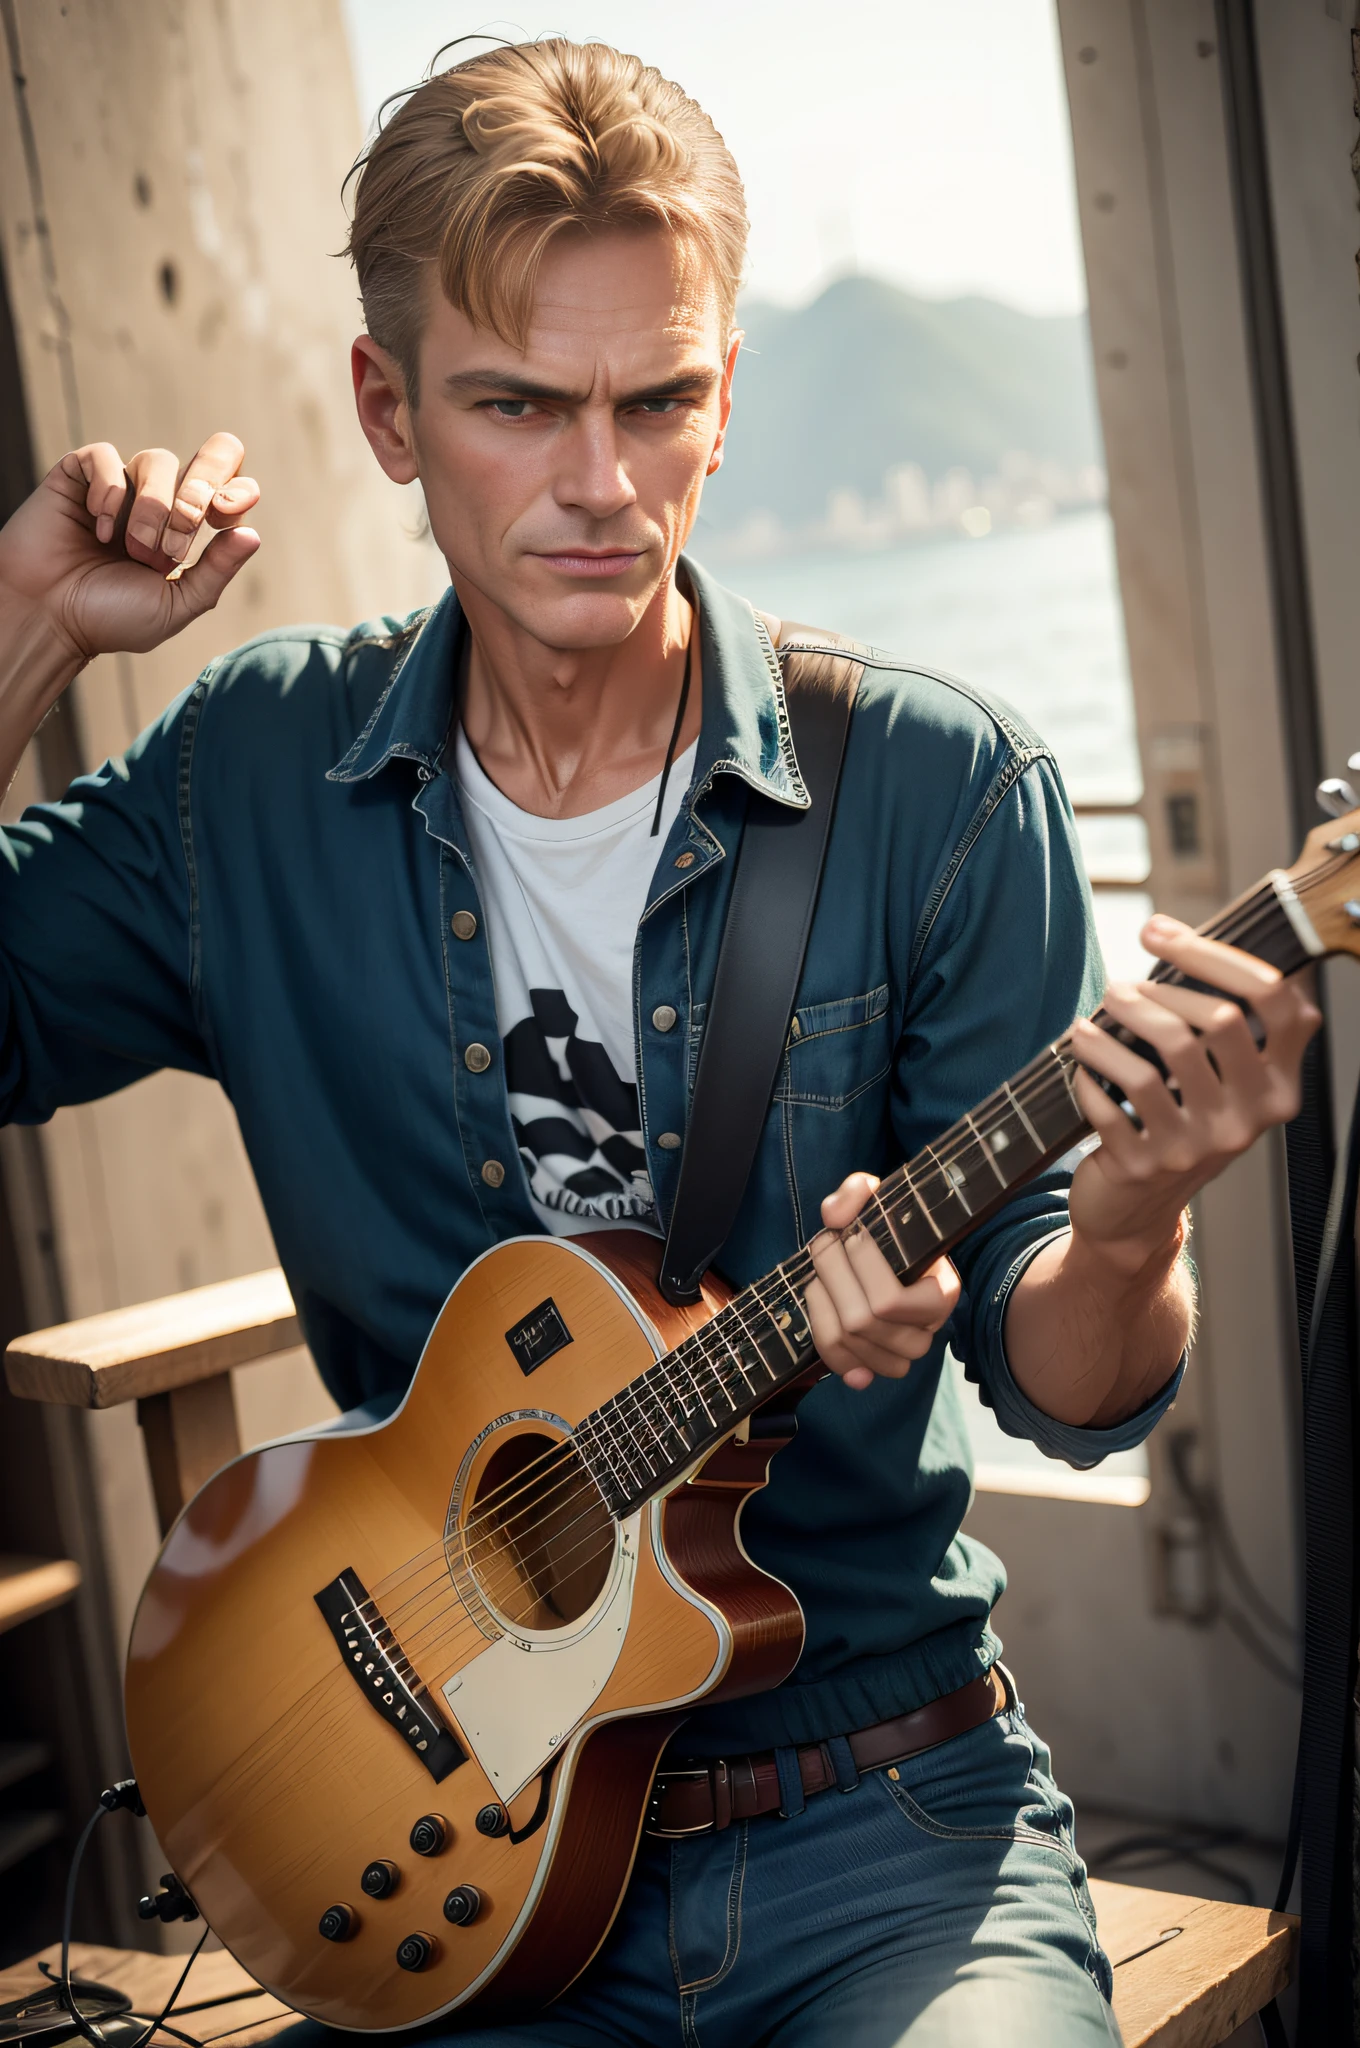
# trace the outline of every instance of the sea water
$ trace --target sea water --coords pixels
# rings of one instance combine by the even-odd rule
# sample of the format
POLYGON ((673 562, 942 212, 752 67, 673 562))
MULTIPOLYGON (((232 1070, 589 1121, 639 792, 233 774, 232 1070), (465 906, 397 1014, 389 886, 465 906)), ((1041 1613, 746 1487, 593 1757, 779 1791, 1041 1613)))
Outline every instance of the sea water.
MULTIPOLYGON (((767 559, 733 559, 697 534, 696 551, 718 577, 776 616, 845 633, 998 695, 1022 714, 1053 750, 1070 796, 1076 804, 1129 803, 1142 791, 1111 524, 1105 510, 1093 509, 1058 518, 1042 528, 995 531, 976 541, 960 535, 924 538, 877 552, 809 551, 767 559)), ((1083 853, 1094 876, 1127 885, 1095 892, 1096 918, 1109 973, 1128 976, 1146 971, 1136 932, 1152 905, 1136 884, 1146 870, 1146 839, 1139 819, 1112 817, 1078 821, 1083 853)))

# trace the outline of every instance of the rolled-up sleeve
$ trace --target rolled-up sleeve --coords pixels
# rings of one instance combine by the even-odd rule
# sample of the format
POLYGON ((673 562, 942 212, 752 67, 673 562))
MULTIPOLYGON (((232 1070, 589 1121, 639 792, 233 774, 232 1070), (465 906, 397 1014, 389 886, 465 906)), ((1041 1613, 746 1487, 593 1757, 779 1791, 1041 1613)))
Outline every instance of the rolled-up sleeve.
POLYGON ((103 1096, 163 1066, 209 1074, 212 1064, 196 1014, 190 848, 182 822, 200 685, 187 692, 119 758, 73 783, 61 802, 30 807, 18 822, 0 830, 0 1122, 40 1123, 62 1106, 103 1096))
MULTIPOLYGON (((964 851, 918 938, 906 1021, 898 1052, 894 1107, 897 1135, 909 1159, 1098 1003, 1104 974, 1069 804, 1052 761, 1042 754, 1011 780, 989 790, 964 851)), ((1004 1318, 1011 1291, 1042 1246, 1067 1229, 1071 1170, 1061 1164, 1038 1176, 953 1251, 964 1292, 947 1332, 952 1349, 1003 1430, 1080 1469, 1141 1443, 1176 1395, 1185 1360, 1159 1394, 1138 1413, 1107 1429, 1063 1424, 1035 1406, 1016 1384, 1004 1351, 1004 1318)))

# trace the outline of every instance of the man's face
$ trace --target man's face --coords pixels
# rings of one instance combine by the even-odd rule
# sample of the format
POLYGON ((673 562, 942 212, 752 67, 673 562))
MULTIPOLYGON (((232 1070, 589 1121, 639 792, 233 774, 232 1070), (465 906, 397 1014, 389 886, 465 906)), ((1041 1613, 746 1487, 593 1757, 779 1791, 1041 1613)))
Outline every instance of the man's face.
MULTIPOLYGON (((474 586, 539 642, 564 649, 614 645, 629 635, 671 571, 694 522, 704 479, 719 463, 737 344, 722 329, 717 298, 700 263, 662 229, 563 234, 551 244, 539 271, 531 328, 524 353, 458 312, 433 285, 420 349, 418 409, 390 405, 388 431, 395 446, 384 452, 366 408, 364 376, 355 354, 361 418, 387 473, 421 478, 432 532, 459 587, 474 586)), ((369 353, 368 384, 380 366, 369 353)))

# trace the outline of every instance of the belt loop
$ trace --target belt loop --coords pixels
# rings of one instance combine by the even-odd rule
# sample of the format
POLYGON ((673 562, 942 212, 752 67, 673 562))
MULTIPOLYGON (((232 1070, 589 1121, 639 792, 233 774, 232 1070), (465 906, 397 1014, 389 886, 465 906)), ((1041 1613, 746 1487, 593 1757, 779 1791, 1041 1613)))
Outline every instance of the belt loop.
POLYGON ((710 1766, 710 1777, 714 1814, 714 1831, 724 1831, 732 1822, 732 1795, 726 1758, 716 1758, 710 1766))
POLYGON ((806 1808, 799 1753, 795 1746, 775 1748, 774 1755, 780 1790, 780 1815, 786 1818, 799 1816, 806 1808))
POLYGON ((859 1788, 860 1776, 847 1738, 842 1735, 828 1738, 825 1745, 830 1755, 838 1789, 843 1793, 851 1793, 859 1788))

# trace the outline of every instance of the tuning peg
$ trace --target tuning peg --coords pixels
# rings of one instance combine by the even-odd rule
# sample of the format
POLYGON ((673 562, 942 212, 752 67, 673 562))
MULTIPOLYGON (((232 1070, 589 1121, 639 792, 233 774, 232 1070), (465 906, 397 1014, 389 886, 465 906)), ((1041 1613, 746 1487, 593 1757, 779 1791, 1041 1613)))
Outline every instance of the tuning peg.
MULTIPOLYGON (((1360 798, 1350 783, 1343 778, 1331 777, 1320 782, 1315 793, 1318 805, 1326 815, 1335 818, 1360 807, 1360 798)), ((1356 767, 1356 756, 1347 765, 1356 767)))

